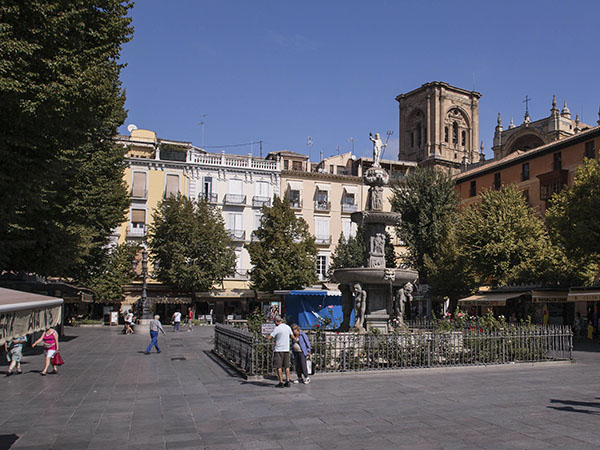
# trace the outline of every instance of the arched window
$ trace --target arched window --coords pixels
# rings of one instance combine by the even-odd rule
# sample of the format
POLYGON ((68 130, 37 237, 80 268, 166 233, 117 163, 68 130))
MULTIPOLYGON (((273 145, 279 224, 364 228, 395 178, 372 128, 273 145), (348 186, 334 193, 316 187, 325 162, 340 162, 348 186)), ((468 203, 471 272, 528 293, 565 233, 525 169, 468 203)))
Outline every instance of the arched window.
POLYGON ((466 144, 466 131, 462 131, 461 136, 461 145, 464 147, 466 144))
POLYGON ((418 124, 417 127, 416 131, 417 137, 417 147, 420 148, 422 143, 422 128, 421 124, 418 124))
POLYGON ((445 126, 444 131, 444 140, 447 144, 449 141, 449 130, 447 126, 445 126))
POLYGON ((452 126, 453 128, 452 141, 454 144, 458 144, 458 126, 457 122, 454 122, 452 126))

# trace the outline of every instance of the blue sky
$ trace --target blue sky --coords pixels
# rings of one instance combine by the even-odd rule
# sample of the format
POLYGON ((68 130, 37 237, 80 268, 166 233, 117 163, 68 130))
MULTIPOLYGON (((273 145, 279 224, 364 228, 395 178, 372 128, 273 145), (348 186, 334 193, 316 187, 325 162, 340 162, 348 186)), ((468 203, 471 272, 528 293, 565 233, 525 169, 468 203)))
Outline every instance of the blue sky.
MULTIPOLYGON (((311 159, 317 160, 321 151, 327 156, 352 149, 348 139, 354 137, 356 155, 370 154, 369 132, 395 131, 385 158, 397 157, 398 109, 395 96, 433 80, 480 91, 480 135, 489 158, 497 112, 501 112, 506 128, 512 115, 518 125, 523 121, 525 95, 529 95, 532 121, 548 116, 553 93, 561 106, 565 98, 573 115, 578 112, 582 121, 595 126, 600 102, 600 45, 599 36, 600 1, 562 1, 322 1, 257 1, 138 0, 132 12, 135 33, 132 41, 124 46, 121 59, 128 64, 121 76, 126 93, 129 115, 120 132, 126 134, 127 123, 156 131, 160 137, 202 144, 201 122, 205 116, 205 147, 263 141, 263 152, 286 149, 308 154, 307 137, 312 135, 311 159)), ((258 154, 258 145, 227 148, 227 153, 258 154)))

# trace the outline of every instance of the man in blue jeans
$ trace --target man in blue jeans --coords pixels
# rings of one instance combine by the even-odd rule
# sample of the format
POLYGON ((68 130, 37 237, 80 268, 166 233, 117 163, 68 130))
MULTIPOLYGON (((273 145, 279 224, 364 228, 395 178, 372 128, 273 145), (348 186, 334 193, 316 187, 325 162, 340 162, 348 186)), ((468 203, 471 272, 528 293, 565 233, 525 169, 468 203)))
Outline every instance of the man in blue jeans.
POLYGON ((161 352, 157 342, 158 338, 158 334, 159 330, 165 335, 161 322, 159 321, 160 315, 155 315, 153 320, 150 321, 149 326, 150 331, 151 341, 145 352, 146 355, 150 354, 153 345, 156 347, 157 353, 161 352))

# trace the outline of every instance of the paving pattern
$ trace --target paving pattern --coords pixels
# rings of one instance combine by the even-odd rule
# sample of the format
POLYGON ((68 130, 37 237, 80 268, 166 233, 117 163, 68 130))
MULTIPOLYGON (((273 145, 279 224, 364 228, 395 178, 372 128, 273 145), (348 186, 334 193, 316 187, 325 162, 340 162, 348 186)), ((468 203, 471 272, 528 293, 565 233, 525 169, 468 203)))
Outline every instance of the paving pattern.
POLYGON ((146 335, 123 336, 117 328, 67 328, 61 351, 66 362, 58 375, 40 376, 38 372, 43 366, 42 355, 34 354, 24 356, 23 375, 4 377, 7 364, 0 365, 0 449, 185 449, 189 448, 228 449, 523 449, 600 449, 600 345, 593 343, 576 352, 577 364, 539 365, 517 365, 498 367, 408 371, 378 374, 315 375, 311 384, 276 390, 274 381, 245 381, 210 354, 212 327, 197 327, 192 332, 168 333, 158 339, 163 353, 142 354, 149 340, 146 335))

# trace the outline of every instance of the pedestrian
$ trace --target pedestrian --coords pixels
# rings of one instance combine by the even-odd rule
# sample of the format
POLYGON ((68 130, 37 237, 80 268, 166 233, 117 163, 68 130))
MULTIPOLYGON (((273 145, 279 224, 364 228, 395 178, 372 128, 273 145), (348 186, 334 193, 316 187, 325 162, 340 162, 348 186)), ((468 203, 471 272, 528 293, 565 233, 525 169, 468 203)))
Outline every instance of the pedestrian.
POLYGON ((193 321, 194 315, 193 311, 191 307, 188 307, 187 317, 188 325, 188 330, 186 331, 192 331, 193 325, 193 321))
POLYGON ((4 348, 5 346, 6 355, 9 365, 8 370, 6 376, 10 376, 16 367, 16 374, 21 374, 21 363, 23 344, 27 342, 27 336, 19 336, 14 338, 10 341, 5 343, 4 348))
POLYGON ((276 387, 281 388, 290 386, 290 339, 293 335, 291 328, 286 324, 282 323, 282 319, 279 315, 275 315, 274 322, 276 326, 268 338, 269 340, 275 338, 275 343, 273 361, 273 365, 277 370, 279 382, 276 387), (283 369, 285 368, 286 381, 284 385, 283 381, 283 369))
POLYGON ((157 349, 157 353, 162 353, 158 345, 158 332, 160 331, 164 336, 165 334, 162 325, 160 321, 160 315, 155 315, 153 320, 150 321, 149 325, 151 341, 147 348, 145 352, 146 355, 150 354, 150 352, 153 346, 157 349))
POLYGON ((573 331, 575 339, 579 339, 581 333, 583 322, 582 323, 581 313, 577 311, 573 324, 573 331))
POLYGON ((310 381, 307 365, 307 358, 309 358, 311 349, 308 337, 303 331, 301 331, 298 325, 294 324, 291 328, 293 332, 292 340, 293 344, 292 347, 296 373, 299 378, 293 382, 298 383, 302 382, 309 385, 310 381))
POLYGON ((124 321, 125 323, 125 334, 133 334, 133 330, 132 326, 133 320, 133 314, 131 310, 129 310, 125 315, 124 321))
POLYGON ((179 331, 180 330, 181 316, 181 312, 178 310, 173 314, 172 319, 174 324, 173 327, 173 332, 179 331))
MULTIPOLYGON (((32 348, 43 341, 45 360, 45 364, 44 369, 39 373, 43 376, 46 375, 52 359, 59 349, 59 339, 58 334, 52 327, 48 327, 44 332, 41 337, 32 344, 32 348)), ((58 366, 53 364, 53 372, 49 372, 52 373, 57 374, 58 366)))

